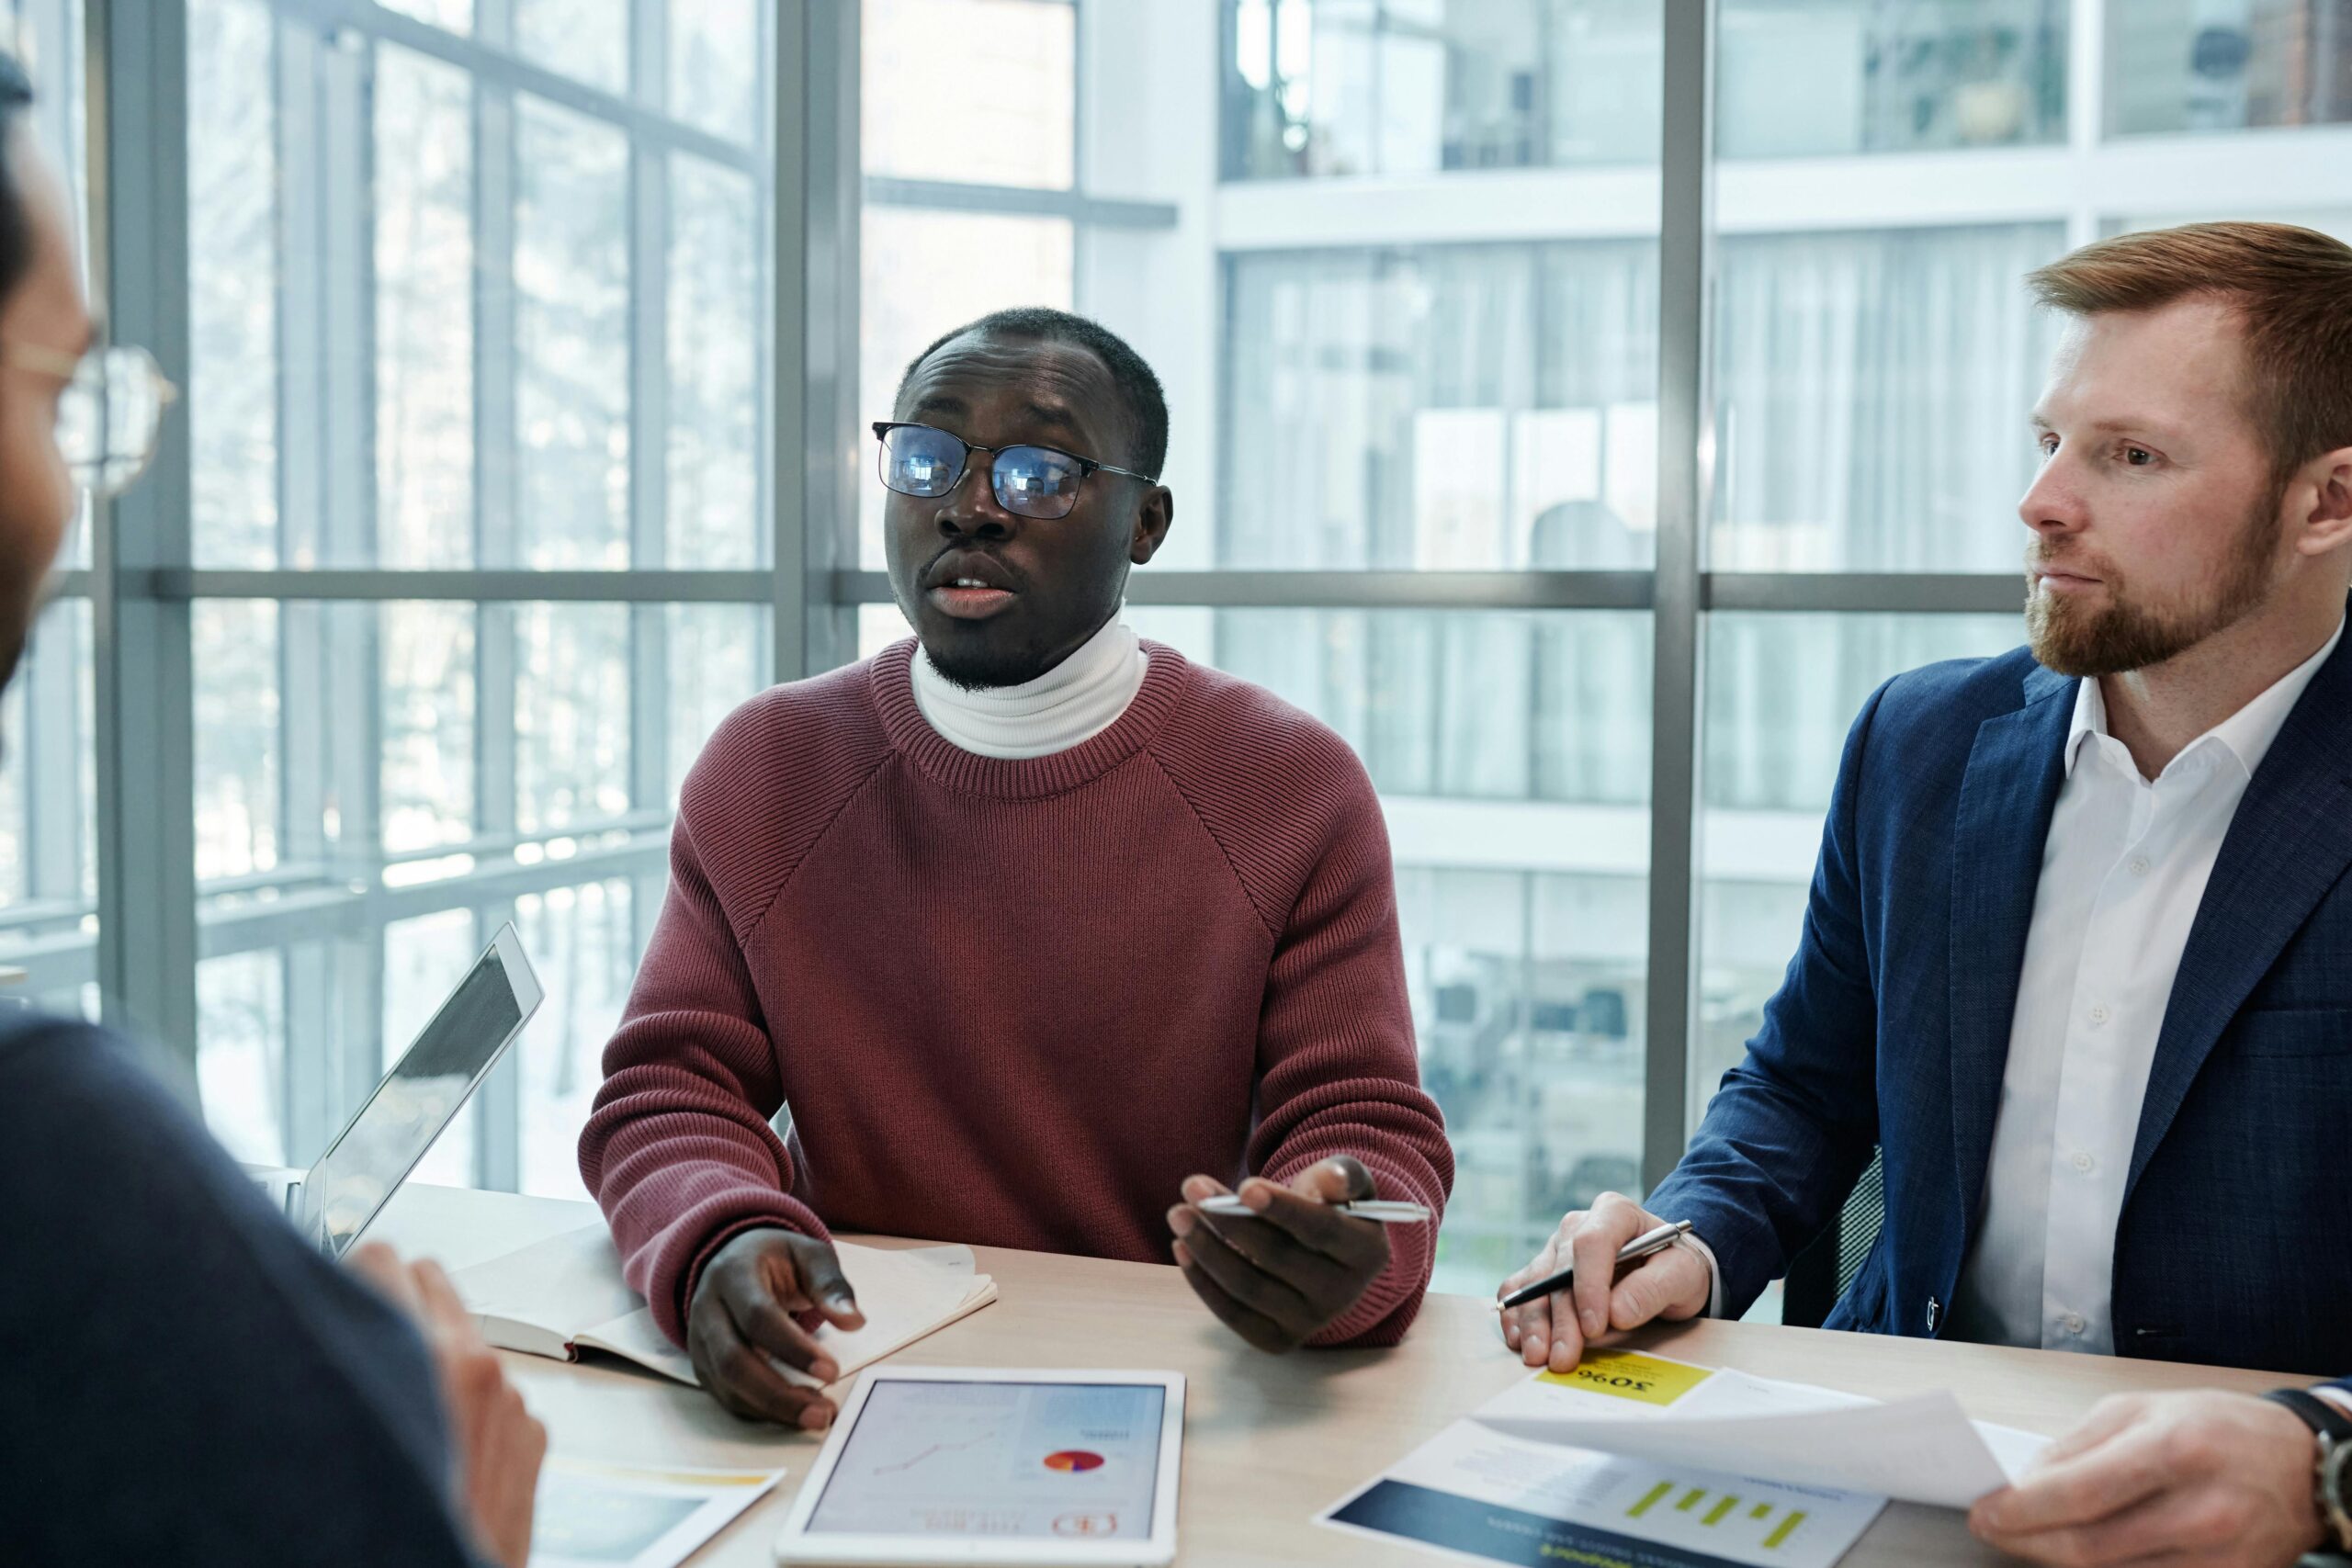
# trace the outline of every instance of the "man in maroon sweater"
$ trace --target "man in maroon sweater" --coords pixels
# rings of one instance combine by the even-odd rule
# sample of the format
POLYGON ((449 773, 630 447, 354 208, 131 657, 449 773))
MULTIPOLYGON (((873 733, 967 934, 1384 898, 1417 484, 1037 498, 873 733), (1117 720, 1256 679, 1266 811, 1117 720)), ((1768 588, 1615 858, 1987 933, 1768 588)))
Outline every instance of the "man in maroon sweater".
POLYGON ((1177 1263, 1211 1312, 1261 1348, 1396 1343, 1415 1315, 1432 1265, 1436 1224, 1385 1228, 1330 1205, 1372 1195, 1442 1207, 1453 1165, 1439 1110, 1419 1087, 1385 827, 1367 774, 1336 734, 1267 693, 1136 638, 1117 620, 1129 568, 1150 560, 1173 520, 1170 492, 1157 482, 1168 426, 1158 378, 1123 341, 1080 317, 1005 311, 940 340, 910 367, 880 439, 893 592, 919 636, 862 663, 757 696, 722 723, 687 778, 673 835, 672 884, 581 1145, 582 1172, 610 1220, 629 1279, 729 1409, 821 1430, 833 1407, 780 1376, 770 1357, 830 1380, 837 1371, 806 1328, 860 1321, 827 1227, 1177 1263), (1233 1183, 1256 1217, 1211 1216, 1197 1205, 1233 1183))

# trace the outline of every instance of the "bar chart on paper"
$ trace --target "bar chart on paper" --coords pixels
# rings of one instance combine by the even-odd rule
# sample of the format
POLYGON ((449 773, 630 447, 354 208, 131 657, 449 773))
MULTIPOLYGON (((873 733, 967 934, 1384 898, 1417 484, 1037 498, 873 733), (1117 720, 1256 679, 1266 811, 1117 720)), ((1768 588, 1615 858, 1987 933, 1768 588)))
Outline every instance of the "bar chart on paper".
POLYGON ((1881 1498, 1778 1483, 1518 1439, 1465 1420, 1449 1427, 1321 1517, 1332 1528, 1411 1540, 1469 1557, 1527 1568, 1566 1561, 1636 1564, 1643 1568, 1830 1568, 1866 1529, 1883 1506, 1881 1498))
POLYGON ((1758 1500, 1668 1478, 1654 1482, 1625 1511, 1625 1517, 1646 1525, 1645 1534, 1702 1550, 1736 1540, 1742 1548, 1775 1552, 1805 1544, 1797 1539, 1813 1515, 1810 1509, 1791 1506, 1786 1488, 1773 1487, 1777 1500, 1758 1500))

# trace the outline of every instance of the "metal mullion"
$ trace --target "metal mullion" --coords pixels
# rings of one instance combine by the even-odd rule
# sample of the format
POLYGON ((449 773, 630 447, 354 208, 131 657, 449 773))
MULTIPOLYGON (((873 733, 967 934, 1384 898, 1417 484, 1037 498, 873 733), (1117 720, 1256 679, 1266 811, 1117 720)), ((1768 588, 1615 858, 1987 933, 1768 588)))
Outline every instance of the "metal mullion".
MULTIPOLYGON (((1148 570, 1132 578, 1127 599, 1135 604, 1219 608, 1487 610, 1648 610, 1653 604, 1652 574, 1641 571, 1403 572, 1170 571, 1148 570)), ((1697 593, 1701 610, 1748 613, 1894 613, 1921 615, 2016 614, 2022 606, 2023 581, 2014 573, 1809 573, 1702 571, 1697 593)), ((836 604, 888 604, 893 600, 887 574, 879 571, 854 570, 832 575, 836 604)))
MULTIPOLYGON (((628 845, 585 852, 574 858, 530 864, 504 863, 466 875, 407 886, 328 883, 290 889, 269 900, 247 900, 208 909, 200 928, 200 951, 206 959, 278 947, 313 937, 322 930, 341 927, 379 936, 387 925, 459 908, 476 911, 553 889, 625 878, 653 879, 658 888, 667 862, 667 844, 658 837, 628 845)), ((481 933, 484 943, 494 925, 481 933)))
MULTIPOLYGON (((630 198, 631 399, 631 564, 637 568, 661 568, 667 559, 669 373, 668 356, 670 183, 668 153, 633 142, 630 198)), ((630 609, 630 802, 638 809, 665 806, 668 800, 669 615, 663 604, 641 604, 630 609)), ((632 0, 632 93, 639 103, 660 109, 667 91, 667 7, 656 0, 632 0)), ((655 912, 639 882, 631 882, 630 915, 634 953, 642 953, 650 939, 655 912)))
MULTIPOLYGON (((477 1138, 473 1151, 473 1179, 480 1188, 492 1190, 515 1191, 520 1190, 521 1056, 525 1046, 519 1041, 506 1052, 481 1082, 475 1094, 477 1138)), ((476 948, 485 947, 499 926, 514 921, 517 914, 512 898, 502 898, 473 905, 473 943, 476 948)))
POLYGON ((810 674, 806 646, 816 597, 812 585, 823 561, 808 548, 807 513, 810 462, 806 427, 810 387, 805 370, 809 328, 807 294, 813 258, 808 185, 811 176, 807 81, 812 73, 806 17, 777 17, 772 40, 774 176, 770 283, 775 396, 771 410, 774 502, 767 514, 772 520, 772 682, 785 682, 810 674))
MULTIPOLYGON (((769 604, 775 592, 769 572, 751 570, 537 570, 492 567, 481 570, 414 570, 374 568, 263 570, 177 569, 147 574, 130 585, 136 594, 179 603, 193 599, 264 597, 344 601, 407 600, 481 604, 543 602, 769 604)), ((476 468, 500 482, 499 493, 512 493, 504 474, 512 466, 505 458, 478 459, 476 468)), ((511 403, 500 399, 510 421, 511 403)))
POLYGON ((1080 193, 1092 187, 1092 143, 1087 133, 1097 85, 1087 56, 1090 35, 1089 15, 1092 6, 1101 0, 1069 0, 1071 16, 1073 74, 1070 119, 1072 189, 1080 193))
MULTIPOLYGON (((326 547, 331 512, 330 383, 329 261, 326 118, 359 115, 350 68, 331 76, 323 58, 329 48, 313 28, 277 18, 275 76, 278 223, 277 301, 279 528, 275 559, 336 558, 326 547), (330 107, 330 79, 346 101, 330 107)), ((345 1110, 347 1043, 333 1024, 336 1004, 327 926, 311 922, 279 945, 285 1026, 276 1098, 282 1152, 288 1163, 305 1163, 323 1148, 345 1110)), ((333 789, 326 746, 334 726, 324 605, 279 604, 277 664, 282 766, 279 785, 281 863, 319 863, 327 855, 323 808, 333 789)), ((337 138, 337 153, 348 160, 351 138, 347 124, 337 138)), ((199 926, 199 961, 206 946, 199 926)))
POLYGON ((288 1164, 306 1165, 317 1157, 380 1073, 380 942, 370 942, 345 929, 348 920, 319 921, 314 914, 310 920, 294 924, 260 951, 277 950, 281 955, 286 1040, 279 1091, 283 1148, 288 1164))
POLYGON ((634 140, 695 154, 745 174, 757 174, 757 155, 746 147, 519 57, 513 50, 510 0, 478 0, 474 38, 455 34, 367 0, 270 0, 282 12, 305 18, 323 31, 345 30, 382 39, 463 71, 477 82, 510 93, 524 92, 623 130, 634 140))
MULTIPOLYGON (((425 575, 447 577, 452 588, 477 592, 497 571, 537 589, 538 574, 517 570, 520 494, 516 422, 516 386, 519 360, 514 263, 515 239, 515 107, 512 95, 477 82, 473 86, 475 108, 473 220, 477 283, 475 318, 475 570, 425 575)), ((506 603, 484 603, 477 612, 475 634, 476 722, 475 831, 485 834, 511 832, 514 825, 514 613, 506 603)))
POLYGON ((1065 219, 1080 226, 1133 230, 1172 230, 1178 226, 1182 213, 1175 204, 1096 197, 1080 190, 930 180, 868 175, 862 181, 864 200, 876 206, 1065 219))
MULTIPOLYGON (((1083 193, 1092 186, 1090 164, 1093 147, 1086 133, 1094 84, 1086 53, 1089 35, 1088 5, 1071 0, 1073 83, 1071 97, 1070 135, 1072 195, 1081 205, 1087 200, 1083 193)), ((1072 211, 1071 269, 1074 294, 1085 288, 1092 244, 1089 219, 1072 211)), ((1075 309, 1091 311, 1091 302, 1081 297, 1072 299, 1075 309)), ((1169 206, 1165 227, 1173 228, 1177 221, 1173 206, 1169 206)), ((861 194, 865 200, 880 201, 876 194, 862 186, 861 194)))
POLYGON ((854 647, 854 619, 831 591, 832 571, 855 558, 858 340, 859 176, 859 13, 854 6, 807 6, 776 27, 774 264, 775 382, 775 659, 776 680, 790 681, 846 662, 854 647))
MULTIPOLYGON (((754 135, 761 140, 762 175, 752 182, 752 242, 758 265, 752 270, 752 391, 758 405, 752 423, 752 517, 769 517, 775 524, 752 541, 752 558, 767 570, 771 604, 782 581, 776 570, 776 530, 784 526, 776 510, 779 421, 775 395, 784 368, 776 356, 776 241, 783 231, 776 222, 776 210, 784 191, 774 174, 779 107, 786 97, 776 72, 784 18, 772 5, 762 5, 752 26, 764 71, 756 73, 754 135)), ((752 669, 763 682, 782 679, 776 647, 776 615, 752 617, 752 669)))
MULTIPOLYGON (((2079 166, 2086 166, 2096 160, 2105 139, 2106 99, 2105 28, 2108 0, 2075 0, 2068 16, 2067 151, 2079 166)), ((2101 213, 2078 195, 2071 203, 2067 215, 2067 245, 2075 248, 2096 240, 2101 213)), ((2097 180, 2082 180, 2075 186, 2078 192, 2103 188, 2097 180)))
POLYGON ((82 892, 81 858, 84 805, 80 773, 78 636, 65 615, 45 611, 40 627, 21 665, 25 698, 23 739, 25 897, 29 899, 78 897, 82 892))
POLYGON ((1702 609, 1748 613, 2021 614, 2026 595, 2022 573, 1959 574, 1854 573, 1713 573, 1702 580, 1702 609))
MULTIPOLYGON (((1130 578, 1126 599, 1131 604, 1238 608, 1388 609, 1576 609, 1645 610, 1652 604, 1651 574, 1644 571, 1443 571, 1164 570, 1148 568, 1130 578)), ((842 604, 893 603, 887 573, 859 570, 834 573, 834 602, 842 604)))
MULTIPOLYGON (((377 405, 374 50, 327 47, 320 57, 319 149, 315 164, 317 345, 323 363, 315 432, 321 504, 311 542, 319 559, 371 562, 379 558, 375 410, 377 405)), ((338 876, 362 882, 375 876, 381 857, 382 633, 378 613, 279 603, 278 617, 290 678, 283 715, 287 756, 312 758, 306 778, 288 781, 288 818, 320 825, 308 832, 338 876), (332 840, 322 829, 330 804, 337 820, 332 840), (291 792, 298 781, 318 792, 307 799, 291 792)), ((329 1124, 317 1133, 319 1147, 382 1072, 383 944, 380 931, 346 920, 288 949, 288 1064, 315 1052, 329 1124)))
POLYGON ((1701 601, 1708 477, 1702 461, 1712 422, 1707 395, 1714 0, 1668 0, 1664 9, 1660 230, 1657 524, 1653 607, 1653 738, 1644 1118, 1641 1163, 1644 1189, 1657 1185, 1678 1162, 1686 1140, 1686 1095, 1694 1001, 1697 738, 1701 706, 1701 601))
POLYGON ((298 559, 334 559, 322 547, 327 513, 329 464, 324 413, 329 402, 325 289, 320 276, 328 248, 322 209, 329 198, 321 150, 324 142, 324 56, 331 48, 314 28, 280 18, 274 27, 277 226, 276 234, 277 367, 278 532, 273 565, 298 559))
MULTIPOLYGON (((194 1100, 198 1043, 194 853, 194 752, 189 607, 122 593, 123 573, 187 564, 192 457, 186 419, 165 421, 153 468, 141 487, 98 506, 93 580, 98 804, 99 984, 106 1016, 161 1043, 180 1089, 194 1100)), ((144 344, 173 379, 187 385, 191 363, 187 138, 187 19, 184 7, 129 0, 89 0, 88 28, 94 282, 119 340, 144 344)))
MULTIPOLYGON (((754 320, 755 342, 763 352, 755 352, 755 518, 777 519, 777 384, 782 371, 775 320, 779 299, 775 286, 776 245, 780 231, 775 214, 784 192, 772 171, 783 85, 776 73, 784 21, 775 7, 759 7, 755 23, 756 47, 765 68, 757 73, 756 112, 763 155, 762 173, 754 181, 754 320)), ((775 648, 775 616, 758 617, 754 670, 772 673, 777 667, 775 648)), ((765 568, 773 584, 776 563, 774 526, 754 541, 754 561, 765 568)))
MULTIPOLYGON (((272 79, 277 219, 275 234, 277 528, 272 561, 326 558, 334 455, 330 450, 329 260, 328 207, 350 212, 355 194, 331 195, 329 164, 351 156, 349 119, 360 112, 350 61, 338 73, 328 67, 329 46, 314 28, 274 16, 272 79), (339 114, 346 123, 336 127, 332 152, 327 121, 339 114)), ((275 1100, 282 1157, 304 1165, 322 1150, 340 1121, 345 1095, 341 1033, 333 1027, 335 1002, 325 933, 315 925, 277 948, 283 1024, 275 1100)), ((281 862, 315 863, 325 856, 324 806, 333 790, 326 750, 334 705, 325 687, 329 660, 322 606, 276 605, 279 770, 277 803, 281 862)))
MULTIPOLYGON (((518 197, 516 93, 512 83, 477 73, 471 88, 474 109, 472 222, 476 254, 475 388, 476 448, 475 567, 514 570, 521 559, 521 486, 516 412, 520 368, 517 290, 514 271, 518 197)), ((517 819, 516 754, 517 612, 511 604, 483 604, 475 613, 475 832, 487 836, 513 832, 517 819)), ((478 1090, 473 1179, 483 1188, 512 1187, 519 1159, 519 1089, 514 1055, 510 1052, 478 1090)), ((476 27, 482 36, 502 46, 512 41, 512 0, 481 0, 476 27)), ((477 936, 494 909, 481 904, 476 907, 477 936)))

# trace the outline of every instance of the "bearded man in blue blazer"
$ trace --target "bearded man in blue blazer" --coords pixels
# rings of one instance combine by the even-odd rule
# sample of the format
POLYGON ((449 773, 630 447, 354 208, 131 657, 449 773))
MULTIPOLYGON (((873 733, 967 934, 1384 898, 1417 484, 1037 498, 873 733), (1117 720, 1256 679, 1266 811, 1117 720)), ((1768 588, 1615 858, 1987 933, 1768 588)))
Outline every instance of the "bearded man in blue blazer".
MULTIPOLYGON (((1729 1072, 1679 1166, 1641 1205, 1613 1194, 1574 1214, 1508 1290, 1574 1262, 1575 1288, 1505 1315, 1505 1336, 1530 1365, 1572 1366, 1591 1335, 1705 1313, 1737 1315, 1824 1230, 1875 1150, 1883 1152, 1885 1225, 1827 1326, 2312 1373, 2352 1368, 2352 652, 2342 640, 2352 570, 2352 247, 2292 226, 2229 222, 2123 236, 2086 247, 2032 275, 2034 295, 2068 321, 2030 428, 2043 464, 2019 511, 2028 530, 2028 648, 1898 675, 1869 698, 1846 743, 1798 952, 1742 1064, 1729 1072), (1692 1223, 1690 1240, 1611 1280, 1615 1249, 1663 1216, 1692 1223)), ((2025 1481, 1980 1503, 1971 1522, 1992 1544, 2046 1562, 2213 1562, 2274 1568, 2323 1543, 2352 1550, 2352 1523, 2313 1463, 2352 1435, 2352 1383, 2264 1398, 2199 1392, 2111 1401, 2025 1481)))

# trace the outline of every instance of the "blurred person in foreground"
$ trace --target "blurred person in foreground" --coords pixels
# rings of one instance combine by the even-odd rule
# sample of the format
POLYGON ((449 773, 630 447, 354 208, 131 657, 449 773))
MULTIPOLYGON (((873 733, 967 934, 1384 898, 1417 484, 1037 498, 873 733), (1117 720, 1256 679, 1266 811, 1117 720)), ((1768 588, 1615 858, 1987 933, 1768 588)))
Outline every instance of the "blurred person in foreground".
MULTIPOLYGON (((544 1438, 436 1265, 405 1265, 380 1245, 360 1248, 348 1272, 316 1253, 195 1122, 132 1060, 128 1043, 80 1021, 9 1011, 0 1030, 0 1540, 10 1561, 231 1565, 340 1562, 524 1568, 544 1438)), ((104 348, 81 294, 66 194, 26 125, 32 90, 18 62, 0 51, 0 685, 14 674, 83 486, 117 489, 144 467, 169 389, 142 352, 104 348)))

